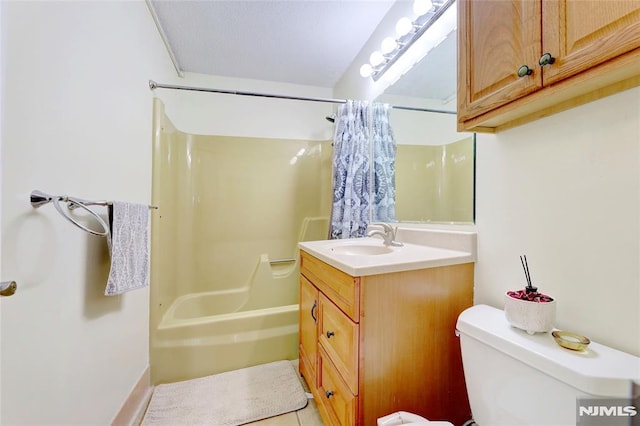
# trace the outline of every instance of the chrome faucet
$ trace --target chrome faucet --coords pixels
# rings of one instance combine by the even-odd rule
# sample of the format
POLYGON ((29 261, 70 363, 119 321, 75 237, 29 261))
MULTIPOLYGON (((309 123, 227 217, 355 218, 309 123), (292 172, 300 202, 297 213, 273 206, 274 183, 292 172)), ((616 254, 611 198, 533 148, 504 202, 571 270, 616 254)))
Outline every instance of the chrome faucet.
POLYGON ((403 246, 403 243, 396 241, 395 240, 398 227, 393 228, 391 225, 381 222, 377 222, 370 224, 373 226, 379 226, 384 230, 373 230, 368 232, 367 235, 369 237, 376 235, 382 236, 385 246, 389 246, 398 247, 403 246))

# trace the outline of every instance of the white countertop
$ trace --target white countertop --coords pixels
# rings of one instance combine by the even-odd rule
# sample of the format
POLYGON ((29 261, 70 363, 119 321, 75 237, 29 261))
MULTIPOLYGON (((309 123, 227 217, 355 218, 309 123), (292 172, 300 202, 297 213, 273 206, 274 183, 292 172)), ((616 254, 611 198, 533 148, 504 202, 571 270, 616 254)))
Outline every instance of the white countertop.
POLYGON ((404 242, 402 247, 389 247, 391 252, 377 255, 357 254, 346 254, 333 251, 332 248, 339 246, 383 246, 383 241, 379 238, 366 237, 352 239, 299 242, 299 248, 332 266, 352 276, 364 276, 413 270, 475 262, 475 254, 467 251, 462 251, 419 244, 404 242))

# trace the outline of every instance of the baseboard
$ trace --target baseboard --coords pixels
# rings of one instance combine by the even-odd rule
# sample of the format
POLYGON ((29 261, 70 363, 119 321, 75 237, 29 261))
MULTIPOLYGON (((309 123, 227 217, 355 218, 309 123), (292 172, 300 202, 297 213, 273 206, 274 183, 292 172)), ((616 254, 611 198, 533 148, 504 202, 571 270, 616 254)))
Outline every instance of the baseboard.
POLYGON ((125 401, 112 423, 112 426, 136 426, 141 423, 152 394, 153 388, 150 381, 150 368, 147 367, 134 387, 128 398, 125 401))

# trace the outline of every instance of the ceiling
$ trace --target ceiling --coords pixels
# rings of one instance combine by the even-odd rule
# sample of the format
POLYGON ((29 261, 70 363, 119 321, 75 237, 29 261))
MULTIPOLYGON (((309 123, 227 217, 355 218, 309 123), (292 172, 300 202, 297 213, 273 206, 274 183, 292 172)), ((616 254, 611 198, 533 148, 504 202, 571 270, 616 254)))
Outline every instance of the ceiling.
MULTIPOLYGON (((239 78, 282 82, 321 87, 334 88, 381 22, 397 2, 408 2, 412 0, 201 0, 197 1, 175 0, 147 0, 159 28, 180 71, 239 78)), ((456 34, 454 30, 420 62, 391 87, 386 90, 387 94, 450 101, 456 92, 456 34)))
POLYGON ((181 71, 249 79, 254 79, 333 88, 342 76, 396 0, 211 0, 205 1, 147 0, 181 71))

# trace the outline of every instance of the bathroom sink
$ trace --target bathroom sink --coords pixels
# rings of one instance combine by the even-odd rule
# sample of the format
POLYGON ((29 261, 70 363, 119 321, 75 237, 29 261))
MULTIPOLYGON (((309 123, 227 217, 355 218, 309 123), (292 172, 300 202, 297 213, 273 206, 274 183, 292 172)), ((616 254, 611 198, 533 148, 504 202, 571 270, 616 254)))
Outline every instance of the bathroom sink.
MULTIPOLYGON (((299 242, 299 248, 314 257, 343 272, 354 277, 398 272, 474 262, 475 256, 473 252, 414 243, 410 241, 402 241, 403 245, 399 247, 391 246, 385 246, 381 238, 372 237, 322 240, 299 242)), ((433 238, 441 238, 442 234, 435 234, 433 238)))
POLYGON ((381 245, 363 245, 349 244, 347 245, 339 245, 331 248, 331 251, 336 254, 353 255, 379 255, 391 253, 393 252, 393 249, 389 247, 381 245))

